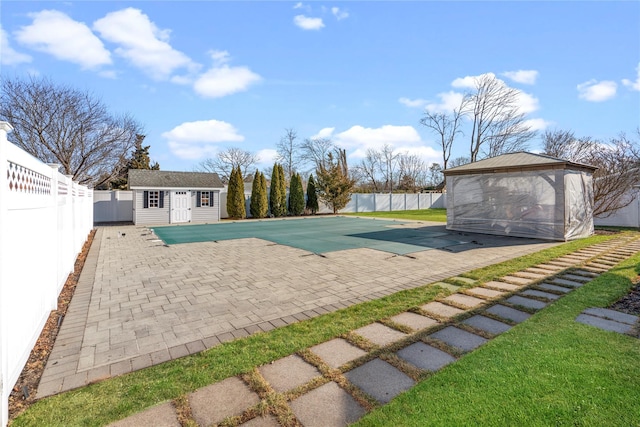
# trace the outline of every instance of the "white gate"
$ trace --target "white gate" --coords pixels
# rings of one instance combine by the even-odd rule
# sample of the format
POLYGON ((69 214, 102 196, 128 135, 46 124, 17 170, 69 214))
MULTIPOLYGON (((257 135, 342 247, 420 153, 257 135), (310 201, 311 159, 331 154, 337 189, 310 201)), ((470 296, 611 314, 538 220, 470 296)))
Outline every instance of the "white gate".
POLYGON ((181 223, 190 222, 191 218, 190 201, 190 192, 184 191, 174 191, 170 194, 172 195, 171 204, 171 223, 181 223))

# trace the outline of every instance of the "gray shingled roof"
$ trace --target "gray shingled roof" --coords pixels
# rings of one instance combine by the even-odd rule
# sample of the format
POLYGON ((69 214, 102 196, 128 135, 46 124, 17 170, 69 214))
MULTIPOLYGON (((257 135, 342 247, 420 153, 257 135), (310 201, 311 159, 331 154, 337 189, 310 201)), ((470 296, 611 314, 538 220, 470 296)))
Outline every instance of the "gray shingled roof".
POLYGON ((211 188, 224 188, 224 185, 216 173, 191 172, 180 172, 152 170, 130 169, 128 172, 128 182, 129 188, 211 188))
POLYGON ((510 170, 533 169, 571 169, 584 170, 592 172, 598 168, 592 166, 568 161, 541 154, 537 154, 526 152, 517 152, 502 155, 486 159, 456 167, 447 169, 442 172, 446 175, 450 174, 453 175, 458 174, 492 172, 505 172, 510 170))

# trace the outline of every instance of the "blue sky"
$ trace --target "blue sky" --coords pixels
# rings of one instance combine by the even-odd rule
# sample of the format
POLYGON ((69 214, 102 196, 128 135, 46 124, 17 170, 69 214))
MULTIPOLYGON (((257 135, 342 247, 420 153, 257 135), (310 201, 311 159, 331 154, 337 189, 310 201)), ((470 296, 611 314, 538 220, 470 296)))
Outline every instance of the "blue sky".
MULTIPOLYGON (((119 2, 102 1, 48 2, 4 0, 0 5, 2 76, 11 77, 35 74, 88 91, 101 98, 113 113, 128 112, 143 124, 152 156, 164 170, 192 170, 199 162, 228 147, 238 147, 260 154, 262 168, 272 166, 276 145, 288 127, 296 130, 300 139, 324 135, 347 150, 350 164, 357 164, 367 149, 389 144, 398 151, 418 154, 427 162, 441 162, 441 152, 434 135, 418 122, 426 109, 446 111, 466 88, 469 78, 491 72, 521 93, 521 108, 534 128, 572 130, 579 136, 607 139, 625 131, 631 135, 640 124, 640 2, 491 2, 379 1, 375 2, 159 1, 119 2)), ((462 136, 455 143, 453 157, 468 155, 468 137, 462 136)), ((531 151, 540 148, 538 138, 530 143, 531 151)))

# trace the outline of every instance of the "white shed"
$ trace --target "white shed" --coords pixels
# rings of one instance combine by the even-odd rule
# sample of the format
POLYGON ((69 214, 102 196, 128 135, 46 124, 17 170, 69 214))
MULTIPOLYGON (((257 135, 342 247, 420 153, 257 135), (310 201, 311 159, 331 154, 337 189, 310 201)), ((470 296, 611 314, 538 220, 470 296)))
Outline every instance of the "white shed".
POLYGON ((216 222, 220 220, 220 193, 224 186, 217 174, 213 173, 164 171, 131 169, 128 173, 128 184, 133 193, 133 224, 168 224, 196 222, 201 223, 216 222))
POLYGON ((594 232, 593 215, 593 173, 596 167, 576 163, 544 155, 524 152, 517 152, 491 158, 445 170, 447 198, 447 229, 453 230, 565 241, 589 236, 594 232))

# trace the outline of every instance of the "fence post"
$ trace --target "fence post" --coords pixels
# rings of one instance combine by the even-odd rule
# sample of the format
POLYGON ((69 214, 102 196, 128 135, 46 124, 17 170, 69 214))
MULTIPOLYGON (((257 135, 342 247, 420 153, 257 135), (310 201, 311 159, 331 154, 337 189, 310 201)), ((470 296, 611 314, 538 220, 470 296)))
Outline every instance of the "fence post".
MULTIPOLYGON (((5 265, 6 253, 8 249, 6 239, 0 239, 0 400, 1 398, 0 406, 1 410, 0 415, 0 426, 5 426, 8 422, 8 399, 11 385, 6 383, 6 379, 8 375, 8 369, 6 353, 7 349, 6 338, 7 319, 3 317, 7 311, 5 307, 8 303, 3 296, 6 283, 4 272, 8 271, 5 265)), ((0 236, 6 235, 4 231, 7 226, 6 222, 8 183, 6 172, 8 167, 7 150, 7 133, 13 130, 12 126, 6 122, 0 122, 0 236)))

